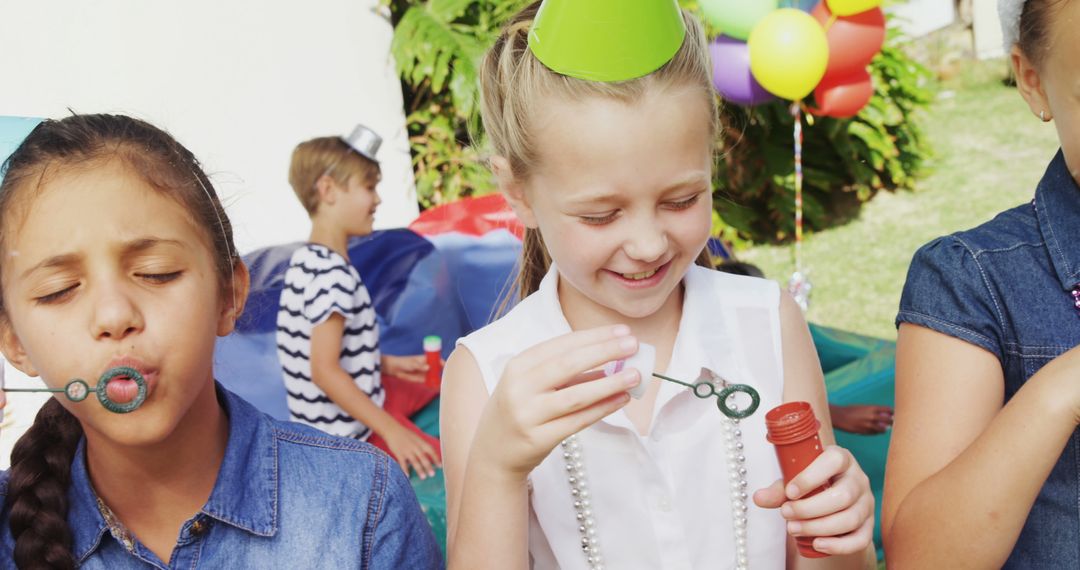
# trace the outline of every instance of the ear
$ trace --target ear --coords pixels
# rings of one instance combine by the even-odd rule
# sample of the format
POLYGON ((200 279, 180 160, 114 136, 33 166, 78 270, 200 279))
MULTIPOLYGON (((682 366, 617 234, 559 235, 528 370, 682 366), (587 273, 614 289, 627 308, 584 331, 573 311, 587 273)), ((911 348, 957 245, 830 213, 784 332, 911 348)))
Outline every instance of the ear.
POLYGON ((1011 50, 1010 55, 1011 64, 1015 75, 1018 89, 1021 95, 1028 104, 1030 109, 1035 116, 1047 121, 1052 118, 1051 112, 1043 83, 1038 71, 1029 58, 1018 46, 1014 45, 1011 50))
POLYGON ((315 187, 319 199, 319 203, 334 204, 339 185, 332 177, 327 174, 323 174, 316 180, 315 187))
POLYGON ((520 180, 515 177, 506 158, 501 156, 493 156, 490 161, 497 185, 515 214, 525 227, 534 229, 538 227, 534 213, 527 198, 524 186, 520 180))
POLYGON ((32 364, 21 342, 15 333, 8 316, 0 316, 0 348, 6 360, 11 363, 14 367, 28 376, 35 377, 40 374, 32 364))
POLYGON ((231 289, 225 292, 217 328, 217 336, 225 336, 233 332, 237 320, 242 313, 247 299, 250 285, 250 277, 247 266, 238 258, 234 264, 232 278, 231 289))

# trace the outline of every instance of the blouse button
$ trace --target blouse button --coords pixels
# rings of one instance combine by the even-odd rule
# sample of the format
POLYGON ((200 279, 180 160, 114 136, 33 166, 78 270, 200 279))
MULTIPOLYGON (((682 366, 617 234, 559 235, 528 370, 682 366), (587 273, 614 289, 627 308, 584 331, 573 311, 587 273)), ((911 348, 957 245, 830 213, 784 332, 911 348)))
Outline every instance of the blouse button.
POLYGON ((205 522, 201 519, 200 519, 193 522, 190 528, 190 533, 192 536, 199 537, 203 535, 207 532, 209 525, 210 524, 205 522))

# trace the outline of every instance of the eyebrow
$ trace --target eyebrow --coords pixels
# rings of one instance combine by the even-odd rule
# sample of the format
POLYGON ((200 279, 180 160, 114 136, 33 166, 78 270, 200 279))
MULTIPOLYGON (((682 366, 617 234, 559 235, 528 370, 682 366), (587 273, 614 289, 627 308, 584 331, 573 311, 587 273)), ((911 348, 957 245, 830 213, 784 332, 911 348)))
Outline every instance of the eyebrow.
MULTIPOLYGON (((143 252, 162 245, 172 246, 183 249, 183 245, 179 240, 156 238, 139 238, 126 242, 121 246, 120 250, 123 257, 143 252)), ((21 277, 26 278, 37 270, 69 266, 78 263, 82 256, 75 253, 68 253, 50 257, 29 268, 23 272, 21 277)))
MULTIPOLYGON (((711 185, 711 177, 704 171, 690 173, 690 174, 668 185, 661 193, 661 195, 693 185, 701 183, 705 184, 706 186, 711 185)), ((579 199, 571 200, 571 204, 579 206, 584 205, 600 204, 616 200, 622 195, 618 192, 594 192, 586 195, 579 199)))

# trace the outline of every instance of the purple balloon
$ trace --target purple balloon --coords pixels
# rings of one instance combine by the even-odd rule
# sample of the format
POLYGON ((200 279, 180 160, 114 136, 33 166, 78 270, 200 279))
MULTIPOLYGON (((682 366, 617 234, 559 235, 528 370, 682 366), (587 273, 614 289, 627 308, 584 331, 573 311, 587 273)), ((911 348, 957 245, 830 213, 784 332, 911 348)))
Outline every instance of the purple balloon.
POLYGON ((808 13, 812 11, 817 4, 825 0, 793 0, 791 3, 791 7, 793 7, 808 13))
POLYGON ((743 41, 721 35, 714 40, 709 46, 713 67, 713 82, 715 87, 725 100, 741 105, 756 105, 776 98, 759 84, 751 73, 748 45, 743 41))

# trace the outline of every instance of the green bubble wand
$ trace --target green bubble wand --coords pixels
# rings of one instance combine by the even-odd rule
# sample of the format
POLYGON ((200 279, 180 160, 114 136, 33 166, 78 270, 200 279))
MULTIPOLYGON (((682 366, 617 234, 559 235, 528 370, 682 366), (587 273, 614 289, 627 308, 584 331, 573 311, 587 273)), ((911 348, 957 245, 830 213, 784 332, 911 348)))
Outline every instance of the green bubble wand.
POLYGON ((715 396, 717 400, 716 406, 723 414, 734 420, 743 419, 753 414, 760 405, 760 396, 754 388, 745 384, 730 384, 717 374, 708 368, 702 367, 700 377, 692 384, 653 372, 654 377, 690 388, 693 394, 700 399, 705 399, 715 396), (737 393, 746 393, 752 400, 746 408, 739 409, 729 404, 728 398, 737 393))
POLYGON ((138 408, 144 403, 147 393, 146 383, 141 373, 132 367, 124 366, 111 368, 103 373, 94 388, 90 387, 87 382, 81 379, 74 379, 67 383, 65 387, 60 389, 42 388, 1 388, 6 392, 26 392, 63 393, 71 402, 80 402, 86 399, 92 391, 96 393, 97 398, 103 407, 112 412, 122 414, 131 412, 138 408), (135 382, 138 388, 137 394, 130 402, 120 403, 113 400, 108 396, 107 387, 110 382, 119 378, 129 379, 135 382))

